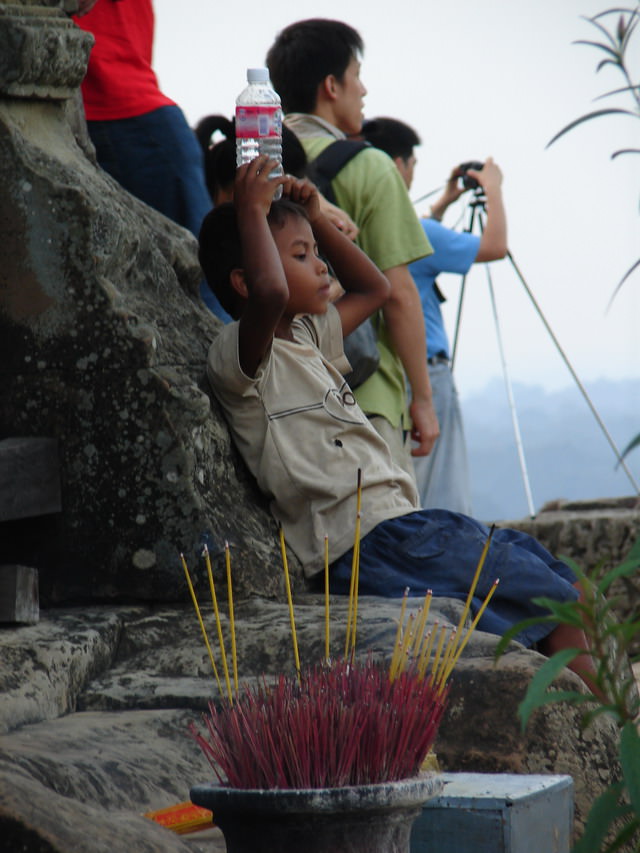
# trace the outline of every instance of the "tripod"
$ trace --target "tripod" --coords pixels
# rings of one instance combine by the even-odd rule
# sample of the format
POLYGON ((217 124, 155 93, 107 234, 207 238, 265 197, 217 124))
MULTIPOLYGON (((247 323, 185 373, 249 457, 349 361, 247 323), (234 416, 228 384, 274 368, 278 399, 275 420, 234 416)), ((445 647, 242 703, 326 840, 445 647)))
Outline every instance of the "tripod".
MULTIPOLYGON (((550 326, 510 251, 506 256, 551 339, 614 453, 618 464, 623 469, 636 493, 640 495, 640 489, 603 421, 550 326)), ((484 264, 487 280, 500 357, 514 433, 521 473, 530 516, 535 518, 535 513, 517 413, 502 339, 492 278, 489 264, 484 264)), ((466 230, 471 234, 477 222, 481 234, 483 233, 486 214, 485 209, 485 198, 480 187, 469 204, 470 212, 469 224, 466 230)), ((453 371, 456 355, 467 275, 465 274, 462 280, 457 312, 452 350, 451 367, 453 371)))

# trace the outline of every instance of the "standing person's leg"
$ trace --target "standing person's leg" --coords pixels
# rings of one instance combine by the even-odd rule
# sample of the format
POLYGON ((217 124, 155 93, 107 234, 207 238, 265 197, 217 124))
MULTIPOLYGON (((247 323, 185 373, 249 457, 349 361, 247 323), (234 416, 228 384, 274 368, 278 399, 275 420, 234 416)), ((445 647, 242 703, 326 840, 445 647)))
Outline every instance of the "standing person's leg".
POLYGON ((435 409, 440 427, 440 434, 431 453, 425 457, 412 457, 420 500, 420 505, 424 508, 440 508, 471 515, 470 483, 467 450, 458 395, 449 366, 443 362, 430 365, 429 371, 435 409))

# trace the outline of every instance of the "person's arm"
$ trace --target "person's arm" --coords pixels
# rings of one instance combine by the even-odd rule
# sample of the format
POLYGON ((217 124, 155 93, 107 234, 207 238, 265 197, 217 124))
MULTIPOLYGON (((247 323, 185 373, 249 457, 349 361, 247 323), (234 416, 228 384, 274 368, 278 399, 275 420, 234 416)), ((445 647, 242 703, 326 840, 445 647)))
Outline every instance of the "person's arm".
POLYGON ((455 167, 452 171, 448 179, 443 192, 439 199, 432 204, 430 210, 430 218, 441 221, 448 207, 453 203, 466 191, 465 188, 459 186, 458 180, 460 176, 460 171, 459 167, 455 167))
POLYGON ((392 344, 401 361, 411 389, 412 401, 409 409, 412 421, 412 438, 420 445, 411 451, 413 456, 425 456, 430 452, 439 434, 439 426, 433 403, 427 363, 426 338, 423 312, 419 294, 407 265, 401 265, 383 271, 391 286, 390 295, 383 308, 385 323, 389 332, 392 344))
POLYGON ((351 240, 355 240, 358 234, 359 230, 357 226, 349 216, 340 208, 330 202, 320 193, 320 208, 330 221, 351 240))
POLYGON ((317 188, 310 181, 289 179, 290 183, 285 183, 283 193, 305 207, 321 254, 329 261, 344 293, 334 304, 340 316, 344 337, 352 331, 386 302, 390 291, 389 282, 385 276, 360 248, 355 245, 324 213, 317 188))
POLYGON ((486 220, 475 262, 485 262, 504 258, 508 252, 507 239, 507 226, 502 194, 502 172, 491 158, 487 158, 482 170, 478 171, 469 169, 468 174, 479 182, 483 189, 486 199, 486 220))
POLYGON ((237 169, 234 187, 234 201, 243 252, 244 268, 231 271, 231 280, 235 289, 246 298, 245 306, 239 322, 239 354, 240 366, 245 374, 253 377, 272 342, 275 331, 288 302, 289 292, 281 260, 267 221, 267 216, 276 188, 286 182, 285 178, 269 178, 271 161, 264 155, 237 169))

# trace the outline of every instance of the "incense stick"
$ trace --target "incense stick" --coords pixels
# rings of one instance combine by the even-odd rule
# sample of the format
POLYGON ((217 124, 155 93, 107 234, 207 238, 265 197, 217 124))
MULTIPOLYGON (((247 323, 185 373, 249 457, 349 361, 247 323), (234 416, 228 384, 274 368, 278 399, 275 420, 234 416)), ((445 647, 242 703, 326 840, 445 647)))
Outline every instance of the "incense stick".
POLYGON ((416 631, 413 652, 414 657, 418 657, 419 649, 423 640, 424 634, 432 597, 432 592, 429 588, 426 593, 423 605, 420 612, 420 619, 418 628, 416 631))
POLYGON ((221 653, 226 687, 229 700, 233 704, 233 697, 231 689, 227 659, 224 643, 221 623, 212 569, 209 551, 205 543, 204 550, 205 561, 207 569, 214 613, 216 624, 218 637, 221 653))
POLYGON ((447 669, 443 685, 449 677, 460 657, 471 635, 475 629, 499 583, 499 579, 496 579, 494 582, 485 599, 459 646, 456 650, 452 660, 447 669))
POLYGON ((201 614, 197 599, 184 556, 181 552, 180 556, 189 589, 204 640, 209 656, 216 681, 221 695, 223 694, 222 687, 210 644, 201 614))
POLYGON ((226 572, 228 592, 229 614, 231 639, 232 661, 234 684, 235 691, 237 696, 238 690, 237 650, 236 644, 235 623, 233 597, 231 573, 230 552, 228 541, 225 540, 225 554, 226 572))
POLYGON ((291 627, 295 664, 298 680, 301 681, 301 672, 296 631, 292 597, 285 541, 283 526, 280 523, 279 528, 280 543, 284 572, 291 627))
POLYGON ((446 626, 443 624, 440 630, 435 654, 430 676, 430 682, 433 686, 435 682, 435 674, 437 671, 443 647, 446 630, 446 626))
POLYGON ((402 600, 401 610, 398 623, 395 640, 389 671, 389 677, 392 682, 395 679, 398 666, 399 653, 404 622, 404 619, 409 591, 409 587, 405 587, 402 600))
POLYGON ((435 675, 435 685, 439 687, 444 684, 444 676, 453 654, 456 642, 457 629, 453 628, 450 632, 441 662, 437 672, 435 675))
POLYGON ((354 553, 354 564, 352 571, 354 578, 354 587, 353 610, 351 644, 351 657, 355 655, 359 596, 359 574, 360 552, 360 538, 361 516, 359 511, 356 517, 356 527, 354 553))
POLYGON ((325 534, 324 541, 324 580, 325 602, 325 661, 329 663, 330 657, 330 611, 329 588, 329 556, 328 535, 325 534))
POLYGON ((438 627, 438 621, 436 620, 431 631, 428 632, 423 641, 422 648, 420 655, 418 666, 418 673, 420 678, 424 679, 429 662, 438 627))
POLYGON ((479 580, 480 574, 486 558, 489 547, 495 528, 495 524, 493 524, 490 529, 479 559, 475 572, 472 583, 469 589, 464 608, 457 627, 458 634, 460 634, 468 614, 473 596, 479 580))
POLYGON ((349 653, 349 646, 352 635, 352 626, 354 603, 356 592, 356 575, 359 568, 359 523, 361 500, 362 472, 358 467, 357 472, 356 507, 356 525, 352 555, 352 561, 346 633, 345 640, 344 657, 347 658, 349 653))

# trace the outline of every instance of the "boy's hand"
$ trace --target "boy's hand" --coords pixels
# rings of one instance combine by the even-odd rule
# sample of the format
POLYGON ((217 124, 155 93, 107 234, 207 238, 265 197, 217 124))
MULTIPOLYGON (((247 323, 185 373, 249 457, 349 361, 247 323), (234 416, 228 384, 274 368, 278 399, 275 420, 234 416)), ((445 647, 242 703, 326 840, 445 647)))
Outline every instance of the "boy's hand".
POLYGON ((315 185, 307 179, 298 179, 292 176, 286 175, 283 187, 283 195, 288 196, 291 200, 303 206, 312 226, 323 215, 321 210, 319 193, 315 185))
POLYGON ((270 178, 270 172, 278 165, 276 161, 271 159, 266 155, 261 155, 249 163, 241 166, 237 169, 234 184, 234 202, 239 212, 254 206, 266 216, 269 211, 276 189, 286 181, 285 177, 270 178))

